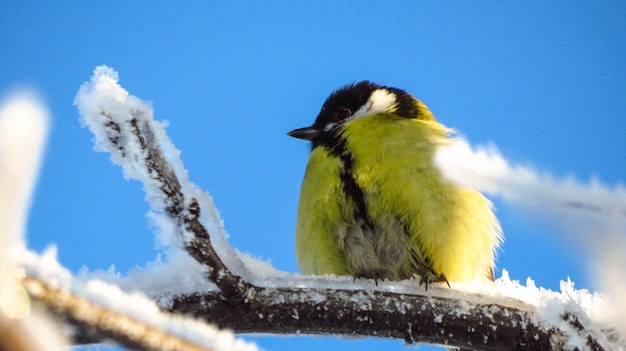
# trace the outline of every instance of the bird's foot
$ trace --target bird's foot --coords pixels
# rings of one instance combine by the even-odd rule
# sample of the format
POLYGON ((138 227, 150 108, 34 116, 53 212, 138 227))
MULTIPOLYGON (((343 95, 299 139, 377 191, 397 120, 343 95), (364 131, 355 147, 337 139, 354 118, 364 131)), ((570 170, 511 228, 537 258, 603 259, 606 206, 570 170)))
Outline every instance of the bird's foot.
POLYGON ((369 279, 373 279, 377 287, 379 280, 383 280, 387 278, 388 274, 385 270, 381 269, 362 269, 355 272, 353 279, 354 281, 358 278, 369 279))
POLYGON ((431 271, 421 276, 419 285, 425 285, 425 290, 428 290, 429 283, 433 283, 444 282, 449 286, 447 287, 450 288, 450 285, 444 273, 437 274, 433 271, 431 271))

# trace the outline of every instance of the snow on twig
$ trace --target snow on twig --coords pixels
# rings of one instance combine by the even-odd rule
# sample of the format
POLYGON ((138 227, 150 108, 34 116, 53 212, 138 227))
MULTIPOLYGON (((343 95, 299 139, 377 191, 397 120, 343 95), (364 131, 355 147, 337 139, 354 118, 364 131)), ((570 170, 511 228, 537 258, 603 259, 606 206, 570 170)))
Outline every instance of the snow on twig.
POLYGON ((165 235, 165 243, 186 250, 201 266, 195 265, 198 270, 207 270, 212 282, 220 285, 225 278, 230 281, 220 286, 224 293, 236 286, 241 286, 240 275, 251 276, 238 255, 227 242, 218 213, 209 195, 201 191, 190 181, 179 157, 180 153, 174 146, 166 134, 163 125, 153 119, 152 107, 130 94, 118 84, 118 74, 107 66, 99 66, 95 70, 90 82, 84 84, 80 89, 75 99, 84 125, 88 126, 95 136, 96 150, 110 152, 112 161, 122 166, 126 177, 143 182, 147 199, 153 210, 164 214, 156 223, 168 227, 162 231, 165 235))
POLYGON ((70 273, 58 264, 55 250, 49 250, 41 256, 28 252, 23 253, 23 261, 29 273, 23 280, 23 285, 34 300, 45 305, 58 316, 76 327, 75 333, 84 338, 92 337, 91 343, 108 339, 132 349, 163 351, 205 351, 209 350, 220 351, 256 351, 255 346, 236 339, 232 332, 219 330, 215 327, 189 317, 162 312, 153 300, 140 293, 128 293, 115 286, 96 279, 84 281, 72 277, 70 273))

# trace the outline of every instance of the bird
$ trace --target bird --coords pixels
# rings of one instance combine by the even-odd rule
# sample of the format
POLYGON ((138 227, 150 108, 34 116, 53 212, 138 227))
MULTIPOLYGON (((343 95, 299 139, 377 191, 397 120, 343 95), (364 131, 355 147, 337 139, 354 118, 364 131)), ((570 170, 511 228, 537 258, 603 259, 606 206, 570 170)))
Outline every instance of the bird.
POLYGON ((326 100, 312 125, 290 131, 289 136, 311 142, 311 150, 301 187, 296 224, 296 256, 301 273, 315 275, 345 275, 357 278, 394 281, 416 278, 427 290, 430 283, 486 283, 494 280, 494 263, 497 250, 502 241, 502 231, 491 202, 477 190, 457 185, 445 179, 432 160, 437 149, 452 142, 454 131, 439 123, 425 104, 405 91, 365 80, 346 85, 332 92, 326 100))

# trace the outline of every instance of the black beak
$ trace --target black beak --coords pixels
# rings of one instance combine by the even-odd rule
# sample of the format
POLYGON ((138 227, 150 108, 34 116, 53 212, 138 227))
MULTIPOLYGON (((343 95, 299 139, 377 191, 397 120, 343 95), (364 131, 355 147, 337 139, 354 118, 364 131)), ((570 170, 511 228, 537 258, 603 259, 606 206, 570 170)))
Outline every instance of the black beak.
POLYGON ((287 133, 287 135, 291 136, 292 137, 301 139, 311 141, 316 137, 319 135, 320 131, 316 128, 312 126, 310 127, 298 128, 287 133))

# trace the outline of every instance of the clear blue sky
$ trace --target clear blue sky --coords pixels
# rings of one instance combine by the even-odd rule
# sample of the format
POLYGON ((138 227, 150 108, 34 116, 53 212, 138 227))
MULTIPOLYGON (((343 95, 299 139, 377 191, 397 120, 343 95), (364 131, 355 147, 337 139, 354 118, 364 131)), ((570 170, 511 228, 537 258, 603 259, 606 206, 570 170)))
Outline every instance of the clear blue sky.
MULTIPOLYGON (((134 95, 153 102, 156 118, 169 121, 168 133, 180 150, 192 181, 211 193, 222 215, 234 247, 272 261, 278 269, 295 272, 294 231, 299 189, 310 147, 304 142, 286 136, 286 131, 311 124, 327 94, 343 84, 364 79, 405 89, 424 101, 442 123, 460 130, 473 144, 493 142, 510 161, 536 167, 558 176, 575 175, 584 181, 594 176, 611 185, 626 180, 626 2, 562 2, 384 2, 378 1, 272 2, 229 2, 75 1, 1 1, 0 6, 0 96, 16 86, 32 86, 40 92, 53 114, 52 130, 29 221, 28 246, 39 251, 51 243, 57 243, 61 262, 75 272, 85 264, 91 269, 106 269, 113 263, 121 273, 156 258, 153 236, 145 215, 148 210, 139 183, 124 180, 120 169, 109 162, 108 155, 93 152, 90 132, 80 127, 77 110, 72 104, 76 92, 97 65, 106 64, 120 72, 120 83, 134 95)), ((578 288, 596 289, 597 285, 587 268, 584 249, 570 242, 562 231, 518 208, 496 201, 506 240, 497 266, 508 270, 512 278, 524 281, 529 275, 541 286, 558 290, 559 281, 570 276, 578 288)), ((357 341, 328 338, 263 338, 255 340, 269 350, 375 350, 391 345, 389 341, 357 341)), ((392 342, 400 350, 402 341, 392 342)))

